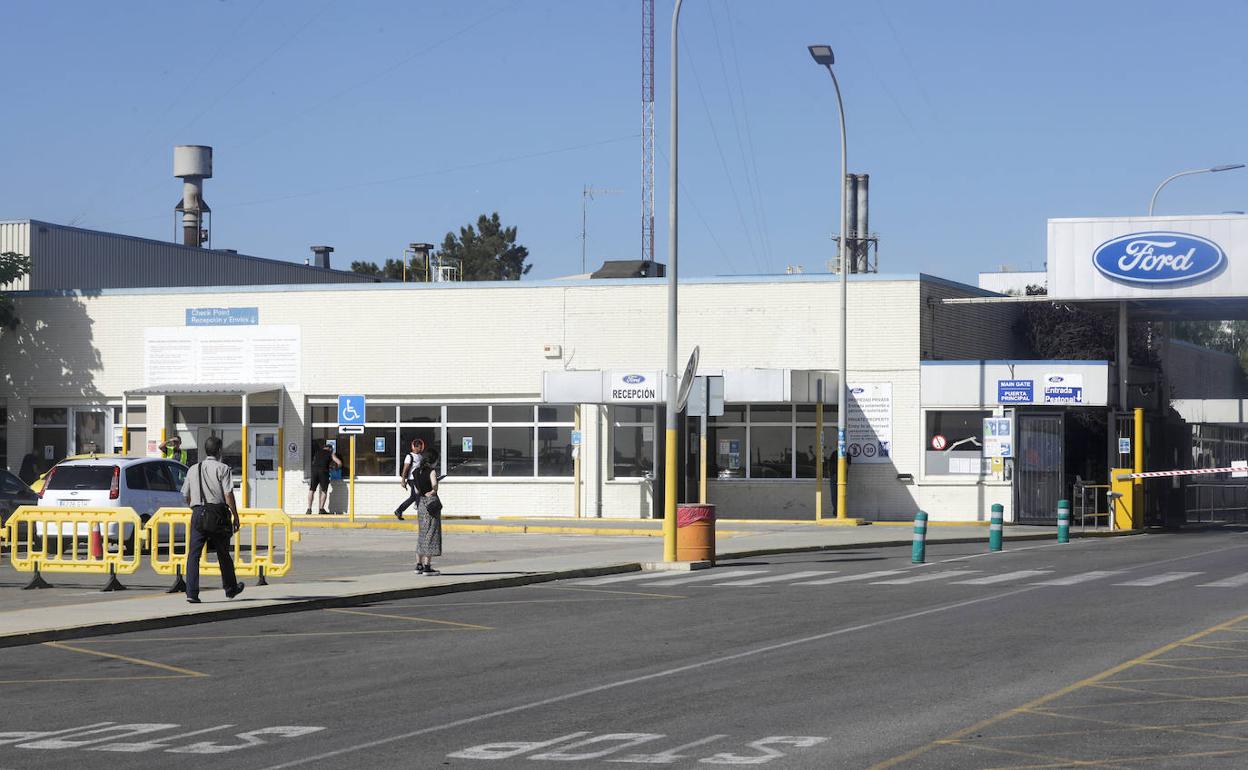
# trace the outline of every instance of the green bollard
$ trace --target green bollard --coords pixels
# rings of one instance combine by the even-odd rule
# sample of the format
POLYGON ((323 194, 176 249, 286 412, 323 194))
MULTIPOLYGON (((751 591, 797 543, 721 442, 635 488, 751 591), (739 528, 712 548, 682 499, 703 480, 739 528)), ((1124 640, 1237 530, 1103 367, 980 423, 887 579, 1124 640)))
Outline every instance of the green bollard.
POLYGON ((991 508, 991 518, 989 532, 989 552, 997 552, 1002 550, 1003 526, 1003 517, 1004 509, 1002 504, 993 504, 991 508))
POLYGON ((928 516, 924 511, 919 511, 916 515, 914 523, 912 549, 912 563, 917 564, 922 564, 925 560, 925 541, 927 530, 927 522, 928 516))
POLYGON ((1069 543, 1070 519, 1071 515, 1070 510, 1070 501, 1063 499, 1058 501, 1057 508, 1058 543, 1069 543))

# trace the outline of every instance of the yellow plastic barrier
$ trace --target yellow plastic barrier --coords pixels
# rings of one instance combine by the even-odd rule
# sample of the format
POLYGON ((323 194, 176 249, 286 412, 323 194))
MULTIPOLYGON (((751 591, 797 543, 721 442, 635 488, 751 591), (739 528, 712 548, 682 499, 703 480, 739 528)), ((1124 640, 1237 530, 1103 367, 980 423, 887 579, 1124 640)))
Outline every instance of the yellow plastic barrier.
POLYGON ((4 528, 10 549, 10 560, 15 570, 34 572, 27 589, 52 587, 41 575, 45 572, 109 574, 110 578, 103 591, 124 590, 116 575, 133 574, 139 567, 144 534, 142 520, 132 508, 96 508, 19 506, 9 518, 4 528), (134 547, 127 547, 127 542, 132 538, 134 547))
MULTIPOLYGON (((240 509, 240 530, 232 539, 233 557, 236 575, 257 577, 260 585, 267 585, 266 576, 284 576, 291 568, 293 560, 293 544, 301 539, 300 533, 295 531, 290 518, 281 509, 251 509, 240 509)), ((186 570, 191 514, 191 508, 160 508, 147 522, 147 540, 152 544, 150 564, 154 571, 163 575, 176 575, 175 584, 167 591, 171 593, 185 590, 183 579, 186 570)), ((201 558, 200 575, 220 576, 220 568, 210 550, 204 549, 209 556, 201 558)))

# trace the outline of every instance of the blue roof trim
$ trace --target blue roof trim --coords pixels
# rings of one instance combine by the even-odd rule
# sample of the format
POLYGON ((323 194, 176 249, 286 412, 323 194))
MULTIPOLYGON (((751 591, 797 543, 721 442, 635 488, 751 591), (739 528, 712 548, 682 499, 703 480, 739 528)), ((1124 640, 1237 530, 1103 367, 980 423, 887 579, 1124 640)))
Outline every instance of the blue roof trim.
MULTIPOLYGON (((112 288, 81 290, 34 290, 9 292, 26 296, 91 296, 250 293, 280 293, 322 291, 424 291, 439 290, 541 288, 553 289, 575 287, 602 288, 628 286, 667 286, 666 278, 638 278, 634 279, 586 279, 568 280, 550 279, 534 281, 471 281, 423 284, 397 282, 369 283, 273 284, 269 285, 112 288)), ((702 285, 812 283, 837 283, 839 276, 826 274, 764 276, 721 276, 681 279, 681 286, 702 285)), ((974 288, 921 274, 898 274, 890 275, 864 274, 850 277, 850 282, 907 282, 936 281, 963 288, 974 288)))
POLYGON ((968 359, 970 360, 925 360, 920 362, 921 366, 974 365, 1037 365, 1042 364, 1065 365, 1109 365, 1109 360, 1070 360, 1036 359, 984 360, 968 359))

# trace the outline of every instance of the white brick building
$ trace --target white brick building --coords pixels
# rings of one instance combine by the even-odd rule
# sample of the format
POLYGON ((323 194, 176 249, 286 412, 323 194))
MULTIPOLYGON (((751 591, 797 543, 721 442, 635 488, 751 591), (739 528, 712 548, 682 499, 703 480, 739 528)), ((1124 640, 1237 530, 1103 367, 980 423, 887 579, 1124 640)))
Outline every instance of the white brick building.
MULTIPOLYGON (((16 470, 29 452, 44 466, 75 451, 120 449, 123 423, 129 426, 129 451, 142 454, 176 431, 192 449, 212 431, 225 436, 227 458, 241 465, 245 425, 250 504, 304 512, 309 453, 314 443, 336 438, 336 395, 354 392, 368 397, 368 428, 357 444, 356 513, 387 514, 403 498, 395 476, 409 438, 420 435, 436 444, 448 469, 465 460, 444 483, 448 514, 568 516, 576 514, 571 437, 577 419, 583 432, 579 509, 585 516, 632 517, 652 515, 652 492, 663 486, 644 477, 661 461, 662 410, 592 405, 540 405, 544 372, 554 370, 662 370, 665 360, 665 280, 638 279, 448 284, 371 284, 135 289, 15 294, 22 327, 0 337, 0 406, 5 408, 4 464, 16 470), (244 415, 238 393, 250 390, 244 415)), ((859 458, 850 468, 849 514, 869 519, 906 519, 921 507, 936 520, 983 519, 992 502, 1010 503, 1010 483, 980 471, 959 475, 927 473, 924 458, 930 436, 920 392, 920 361, 939 359, 1003 359, 1018 355, 1011 328, 1017 311, 1008 305, 941 305, 940 298, 984 295, 976 288, 928 276, 855 275, 849 280, 849 385, 888 385, 889 457, 859 458)), ((837 276, 793 275, 682 280, 680 291, 680 360, 699 344, 702 373, 752 369, 837 370, 837 276)), ((710 499, 725 517, 811 519, 815 505, 815 407, 809 403, 729 404, 729 414, 712 421, 710 499)), ((830 448, 835 446, 836 406, 824 410, 830 448)), ((337 483, 330 507, 345 509, 347 483, 337 483)))

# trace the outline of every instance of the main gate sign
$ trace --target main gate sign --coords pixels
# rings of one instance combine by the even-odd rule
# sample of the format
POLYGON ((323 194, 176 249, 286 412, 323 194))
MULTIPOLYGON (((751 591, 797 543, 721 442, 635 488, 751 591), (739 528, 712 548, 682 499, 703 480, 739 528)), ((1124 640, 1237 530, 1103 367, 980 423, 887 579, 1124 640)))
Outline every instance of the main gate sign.
POLYGON ((1048 294, 1054 298, 1068 299, 1211 298, 1248 297, 1248 215, 1220 215, 1191 217, 1145 217, 1054 219, 1048 221, 1048 294))

